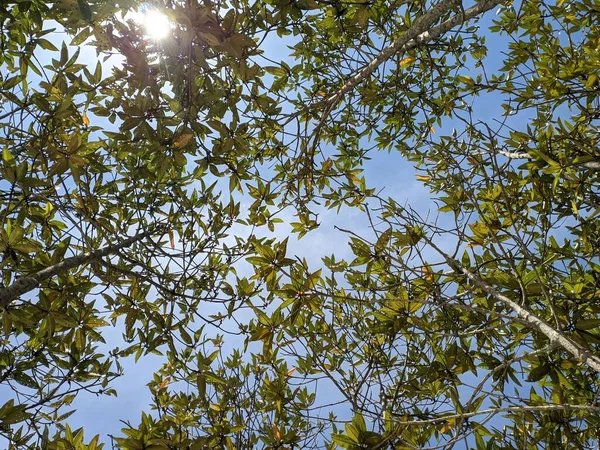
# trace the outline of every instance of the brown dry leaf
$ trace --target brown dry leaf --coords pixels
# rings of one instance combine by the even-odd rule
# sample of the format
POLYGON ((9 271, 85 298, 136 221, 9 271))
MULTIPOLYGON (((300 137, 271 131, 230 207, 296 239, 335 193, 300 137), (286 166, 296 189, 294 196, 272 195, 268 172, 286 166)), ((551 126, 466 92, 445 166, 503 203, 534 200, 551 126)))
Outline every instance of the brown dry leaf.
POLYGON ((170 378, 168 376, 166 379, 162 381, 158 388, 158 391, 160 391, 168 386, 170 382, 170 378))
POLYGON ((287 377, 291 377, 294 373, 296 371, 296 367, 293 368, 287 372, 287 377))
POLYGON ((198 36, 208 44, 208 46, 213 47, 219 46, 221 44, 221 40, 216 36, 213 34, 205 32, 198 32, 198 36))
POLYGON ((170 230, 168 231, 170 242, 171 248, 174 249, 175 247, 174 235, 172 230, 170 230))
POLYGON ((181 135, 174 141, 173 146, 173 147, 177 148, 181 148, 188 144, 193 137, 193 133, 187 133, 181 135))

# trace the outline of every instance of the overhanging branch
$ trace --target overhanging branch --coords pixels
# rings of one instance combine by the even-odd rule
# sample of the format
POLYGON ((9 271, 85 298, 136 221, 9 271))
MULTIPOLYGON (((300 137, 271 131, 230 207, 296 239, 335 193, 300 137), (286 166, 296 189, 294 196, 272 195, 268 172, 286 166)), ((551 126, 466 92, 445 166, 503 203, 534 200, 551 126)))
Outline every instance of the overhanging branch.
POLYGON ((508 297, 497 291, 494 287, 462 265, 459 261, 446 253, 433 243, 427 236, 422 237, 432 248, 438 252, 455 271, 462 274, 473 283, 473 285, 511 309, 518 317, 532 328, 546 336, 549 340, 551 344, 555 344, 563 349, 600 374, 600 359, 559 330, 555 329, 551 325, 508 297))
POLYGON ((503 2, 505 0, 480 0, 476 5, 461 12, 437 26, 433 26, 439 19, 443 15, 452 9, 461 4, 461 0, 443 0, 414 22, 413 26, 386 48, 376 57, 366 65, 355 75, 344 83, 339 91, 321 102, 315 104, 315 106, 330 105, 335 104, 341 100, 345 94, 352 90, 376 70, 383 63, 399 52, 405 52, 413 49, 440 36, 455 27, 488 11, 503 2))
POLYGON ((154 228, 124 240, 116 244, 111 244, 105 247, 89 252, 67 258, 60 262, 32 274, 19 278, 9 286, 4 288, 0 288, 0 308, 5 308, 14 300, 20 296, 38 287, 42 282, 76 267, 83 265, 114 253, 148 237, 157 232, 158 228, 154 228))

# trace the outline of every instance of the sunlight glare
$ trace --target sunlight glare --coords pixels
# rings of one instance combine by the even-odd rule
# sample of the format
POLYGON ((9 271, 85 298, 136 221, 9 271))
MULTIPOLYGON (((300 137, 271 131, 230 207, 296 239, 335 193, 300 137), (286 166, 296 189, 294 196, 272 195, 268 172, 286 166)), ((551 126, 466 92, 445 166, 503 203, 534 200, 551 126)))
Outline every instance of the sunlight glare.
POLYGON ((168 36, 171 28, 171 24, 167 16, 155 10, 145 9, 145 10, 133 12, 128 12, 124 19, 128 20, 132 20, 143 27, 146 36, 156 40, 160 40, 168 36))
POLYGON ((150 10, 144 13, 144 27, 149 36, 153 37, 155 39, 161 39, 165 38, 169 34, 169 30, 171 27, 169 20, 165 15, 158 12, 150 10))
POLYGON ((158 40, 165 38, 169 34, 170 28, 170 23, 168 19, 165 15, 153 10, 149 10, 144 13, 144 19, 143 23, 147 34, 153 38, 158 40))

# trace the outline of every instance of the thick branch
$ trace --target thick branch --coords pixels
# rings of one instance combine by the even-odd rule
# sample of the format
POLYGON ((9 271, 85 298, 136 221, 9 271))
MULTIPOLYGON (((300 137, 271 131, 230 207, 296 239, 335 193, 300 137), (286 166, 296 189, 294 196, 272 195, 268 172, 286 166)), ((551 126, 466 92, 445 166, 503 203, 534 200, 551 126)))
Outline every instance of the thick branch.
POLYGON ((116 244, 111 244, 107 246, 93 251, 70 257, 56 264, 29 275, 19 278, 12 284, 5 288, 0 288, 0 308, 5 308, 14 300, 20 296, 38 287, 42 282, 71 269, 88 263, 94 261, 128 247, 134 243, 142 240, 155 233, 158 229, 153 229, 124 240, 116 244))

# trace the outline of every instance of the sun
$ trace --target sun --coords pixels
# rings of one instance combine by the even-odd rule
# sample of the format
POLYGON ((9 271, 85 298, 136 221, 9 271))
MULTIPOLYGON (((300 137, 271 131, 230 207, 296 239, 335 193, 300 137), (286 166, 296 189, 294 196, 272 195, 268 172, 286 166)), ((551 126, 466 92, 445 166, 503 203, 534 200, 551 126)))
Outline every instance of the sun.
POLYGON ((169 34, 171 29, 171 25, 169 19, 163 14, 157 11, 153 10, 148 10, 144 12, 143 25, 148 36, 158 40, 165 38, 169 34))
POLYGON ((144 9, 146 10, 135 12, 131 12, 127 14, 126 19, 132 20, 143 27, 146 36, 153 39, 158 40, 166 38, 169 34, 171 30, 171 23, 166 15, 163 14, 158 11, 151 9, 144 9))

